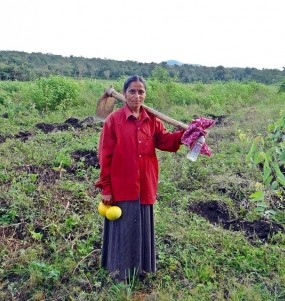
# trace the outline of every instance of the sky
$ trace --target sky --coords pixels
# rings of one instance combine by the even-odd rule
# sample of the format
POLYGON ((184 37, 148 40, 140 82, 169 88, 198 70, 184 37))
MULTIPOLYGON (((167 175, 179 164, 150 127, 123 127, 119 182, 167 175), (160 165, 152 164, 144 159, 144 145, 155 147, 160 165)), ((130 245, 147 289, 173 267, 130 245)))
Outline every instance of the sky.
POLYGON ((278 69, 282 70, 285 65, 285 42, 284 38, 285 28, 285 0, 144 0, 140 1, 122 0, 0 0, 0 50, 16 50, 30 53, 37 52, 55 54, 65 56, 76 56, 90 58, 112 59, 122 61, 128 60, 145 63, 158 63, 169 60, 175 60, 187 64, 197 64, 210 67, 216 66, 267 69, 278 69))

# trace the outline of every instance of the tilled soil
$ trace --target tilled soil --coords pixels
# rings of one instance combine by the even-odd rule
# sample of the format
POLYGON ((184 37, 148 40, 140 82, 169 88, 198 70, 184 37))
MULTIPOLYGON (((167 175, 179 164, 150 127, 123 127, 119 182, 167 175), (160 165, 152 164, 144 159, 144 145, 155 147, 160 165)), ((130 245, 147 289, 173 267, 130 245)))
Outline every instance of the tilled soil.
POLYGON ((230 211, 225 203, 217 201, 209 201, 207 202, 199 202, 192 204, 188 207, 189 211, 193 212, 203 217, 213 224, 218 225, 228 230, 233 231, 242 231, 247 238, 252 241, 258 240, 262 242, 266 242, 270 240, 271 237, 279 232, 285 233, 284 226, 275 222, 263 219, 251 221, 249 221, 238 219, 231 219, 230 211))

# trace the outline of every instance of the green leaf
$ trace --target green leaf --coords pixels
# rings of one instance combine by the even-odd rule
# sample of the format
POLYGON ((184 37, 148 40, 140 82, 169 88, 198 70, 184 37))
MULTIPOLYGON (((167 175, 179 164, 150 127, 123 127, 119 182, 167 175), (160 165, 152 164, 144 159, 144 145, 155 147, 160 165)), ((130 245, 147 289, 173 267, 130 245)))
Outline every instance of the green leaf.
POLYGON ((267 215, 272 215, 272 216, 276 215, 276 211, 272 210, 266 210, 264 213, 267 215))
POLYGON ((265 163, 263 167, 263 182, 265 183, 270 175, 271 175, 272 172, 270 167, 267 161, 265 161, 265 163))
POLYGON ((273 177, 271 174, 264 183, 266 185, 270 185, 271 181, 272 183, 273 177))
POLYGON ((258 204, 257 202, 257 207, 260 208, 264 208, 262 209, 268 208, 268 205, 263 202, 259 202, 258 204))
POLYGON ((263 152, 259 152, 255 153, 255 154, 253 158, 253 161, 255 165, 260 164, 258 163, 263 163, 265 159, 265 153, 263 152))
POLYGON ((260 201, 264 200, 264 192, 262 191, 256 191, 256 192, 250 195, 249 198, 253 201, 260 201))
POLYGON ((279 185, 277 181, 273 181, 271 184, 271 189, 274 190, 278 189, 279 187, 279 185))
POLYGON ((276 173, 278 182, 282 184, 284 187, 285 185, 285 177, 283 173, 281 171, 279 166, 276 162, 272 162, 272 165, 276 173))
POLYGON ((252 143, 251 147, 246 157, 246 161, 249 162, 251 161, 253 156, 255 152, 257 147, 255 143, 252 143))
POLYGON ((277 176, 277 179, 279 183, 283 186, 285 186, 285 181, 284 176, 282 177, 277 176))
POLYGON ((41 240, 41 239, 43 236, 43 234, 38 232, 30 231, 31 234, 33 239, 37 240, 41 240))

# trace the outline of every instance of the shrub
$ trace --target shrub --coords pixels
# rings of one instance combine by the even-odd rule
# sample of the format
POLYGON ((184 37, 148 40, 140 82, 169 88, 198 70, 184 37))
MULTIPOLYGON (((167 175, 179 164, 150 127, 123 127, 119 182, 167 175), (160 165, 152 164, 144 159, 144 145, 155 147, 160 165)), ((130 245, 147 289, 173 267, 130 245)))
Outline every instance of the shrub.
POLYGON ((258 202, 257 205, 259 212, 268 215, 273 215, 277 212, 273 210, 268 210, 269 206, 265 203, 266 196, 274 196, 275 203, 281 208, 284 207, 283 202, 285 190, 285 116, 283 115, 275 122, 268 125, 268 134, 264 137, 260 135, 255 138, 251 146, 251 148, 247 156, 247 161, 261 169, 263 178, 262 179, 264 185, 268 191, 264 190, 263 185, 257 185, 257 191, 250 196, 250 199, 258 202))
POLYGON ((284 93, 285 91, 285 80, 281 85, 278 92, 280 93, 284 93))
POLYGON ((34 94, 34 101, 37 109, 41 111, 48 109, 49 110, 55 110, 61 105, 65 106, 68 104, 74 104, 78 91, 77 83, 73 80, 69 79, 59 76, 51 76, 47 78, 39 78, 36 82, 38 89, 37 93, 34 94))

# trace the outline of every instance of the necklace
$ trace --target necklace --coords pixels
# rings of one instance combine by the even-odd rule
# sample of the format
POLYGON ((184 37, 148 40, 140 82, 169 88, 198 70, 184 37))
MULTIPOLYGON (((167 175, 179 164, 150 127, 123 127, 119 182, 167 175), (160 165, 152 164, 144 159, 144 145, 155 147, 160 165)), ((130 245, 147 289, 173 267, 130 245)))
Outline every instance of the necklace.
POLYGON ((138 112, 133 112, 133 116, 137 119, 140 120, 141 116, 141 112, 136 113, 138 112))

